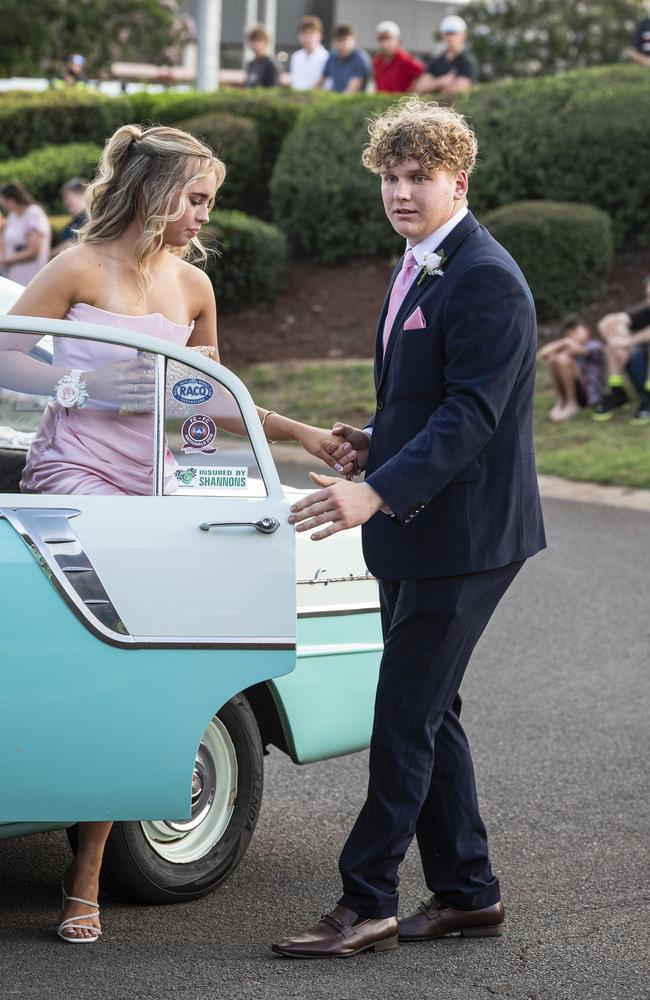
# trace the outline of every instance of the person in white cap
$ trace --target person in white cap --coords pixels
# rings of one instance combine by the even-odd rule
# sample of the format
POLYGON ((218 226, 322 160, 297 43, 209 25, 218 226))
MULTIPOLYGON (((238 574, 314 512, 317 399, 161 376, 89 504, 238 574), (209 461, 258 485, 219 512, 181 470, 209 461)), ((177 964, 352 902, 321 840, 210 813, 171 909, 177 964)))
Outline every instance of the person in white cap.
POLYGON ((406 51, 401 44, 401 33, 398 25, 394 21, 385 20, 376 25, 377 42, 379 51, 373 58, 376 90, 380 92, 402 93, 411 90, 413 83, 422 75, 426 65, 406 51))
POLYGON ((449 15, 443 18, 439 29, 445 45, 445 51, 431 60, 424 73, 413 85, 413 90, 421 94, 436 92, 448 94, 453 94, 470 89, 478 74, 477 63, 466 47, 467 35, 467 25, 463 18, 457 15, 449 15))

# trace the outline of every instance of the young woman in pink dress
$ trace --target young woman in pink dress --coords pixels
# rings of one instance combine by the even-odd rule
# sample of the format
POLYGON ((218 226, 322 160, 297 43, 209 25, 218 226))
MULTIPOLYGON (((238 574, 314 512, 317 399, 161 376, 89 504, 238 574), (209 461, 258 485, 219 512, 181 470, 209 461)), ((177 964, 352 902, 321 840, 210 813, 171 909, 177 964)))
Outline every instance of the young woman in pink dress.
MULTIPOLYGON (((125 125, 107 142, 97 176, 87 192, 88 222, 80 232, 80 242, 51 261, 32 281, 10 312, 21 315, 63 318, 136 330, 210 353, 218 360, 216 305, 212 286, 206 274, 187 260, 193 249, 204 254, 197 238, 225 176, 225 166, 206 146, 188 134, 172 128, 125 125)), ((48 404, 28 456, 21 486, 24 492, 119 494, 151 493, 152 483, 151 439, 142 424, 152 418, 137 413, 138 401, 151 394, 154 379, 151 367, 130 348, 56 337, 52 367, 27 355, 38 338, 14 334, 0 334, 2 378, 4 387, 56 397, 48 404), (132 416, 119 416, 116 399, 124 410, 136 413, 132 416)), ((77 855, 63 877, 64 902, 58 934, 69 943, 95 942, 101 934, 97 901, 101 863, 111 822, 80 823, 77 855)), ((340 442, 327 431, 299 423, 272 412, 257 409, 269 439, 298 440, 309 453, 333 466, 330 454, 340 442)))

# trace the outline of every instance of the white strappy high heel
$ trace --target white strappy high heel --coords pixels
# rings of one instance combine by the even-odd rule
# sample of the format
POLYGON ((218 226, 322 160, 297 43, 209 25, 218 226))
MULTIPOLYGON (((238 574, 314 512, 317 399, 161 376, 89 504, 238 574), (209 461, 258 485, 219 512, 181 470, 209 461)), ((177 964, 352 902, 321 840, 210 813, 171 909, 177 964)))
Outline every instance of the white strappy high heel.
POLYGON ((93 908, 96 912, 88 914, 81 914, 75 915, 64 920, 59 924, 57 932, 59 937, 67 943, 95 943, 102 933, 101 929, 94 926, 90 926, 79 922, 98 916, 100 908, 97 902, 86 900, 81 898, 67 895, 63 881, 61 885, 63 900, 63 906, 69 901, 77 902, 93 908), (72 930, 82 929, 91 932, 91 936, 70 936, 65 933, 67 929, 72 930))

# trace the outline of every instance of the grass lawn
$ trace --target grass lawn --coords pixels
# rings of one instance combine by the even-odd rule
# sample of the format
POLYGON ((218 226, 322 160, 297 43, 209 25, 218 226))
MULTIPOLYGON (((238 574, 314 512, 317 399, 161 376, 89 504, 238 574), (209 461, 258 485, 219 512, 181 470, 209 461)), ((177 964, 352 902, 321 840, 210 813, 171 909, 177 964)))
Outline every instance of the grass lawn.
MULTIPOLYGON (((553 399, 547 371, 539 370, 535 418, 535 433, 538 469, 540 473, 571 479, 636 488, 650 488, 650 426, 637 427, 628 422, 633 410, 604 424, 594 422, 588 411, 562 424, 553 424, 547 418, 553 399)), ((289 415, 296 419, 328 427, 336 417, 359 427, 374 410, 374 393, 371 361, 356 360, 327 362, 294 362, 254 365, 239 373, 258 404, 289 415)))

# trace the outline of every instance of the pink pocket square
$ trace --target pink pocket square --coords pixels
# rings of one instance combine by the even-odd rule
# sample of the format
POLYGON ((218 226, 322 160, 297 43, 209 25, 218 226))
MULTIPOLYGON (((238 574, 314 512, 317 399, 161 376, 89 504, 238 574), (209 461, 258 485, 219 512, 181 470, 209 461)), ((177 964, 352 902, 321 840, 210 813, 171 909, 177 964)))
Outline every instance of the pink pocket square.
POLYGON ((413 330, 425 328, 427 326, 424 316, 420 307, 417 307, 406 320, 403 327, 404 330, 413 330))

